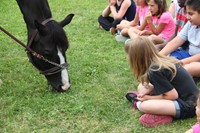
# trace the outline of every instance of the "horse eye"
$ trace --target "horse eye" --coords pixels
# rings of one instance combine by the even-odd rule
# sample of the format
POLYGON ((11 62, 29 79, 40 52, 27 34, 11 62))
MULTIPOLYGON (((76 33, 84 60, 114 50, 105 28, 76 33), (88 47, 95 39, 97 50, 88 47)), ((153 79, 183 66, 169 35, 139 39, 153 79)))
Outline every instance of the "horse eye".
POLYGON ((44 56, 48 56, 52 54, 50 53, 52 52, 45 50, 43 53, 44 56))

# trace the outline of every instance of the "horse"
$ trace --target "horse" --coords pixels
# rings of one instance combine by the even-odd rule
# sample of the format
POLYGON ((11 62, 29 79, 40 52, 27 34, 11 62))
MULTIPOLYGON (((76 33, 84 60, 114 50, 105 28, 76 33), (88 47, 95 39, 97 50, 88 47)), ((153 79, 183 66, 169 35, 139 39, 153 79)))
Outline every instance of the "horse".
POLYGON ((46 78, 48 83, 52 88, 58 92, 64 92, 70 88, 70 80, 67 69, 68 64, 67 59, 65 54, 68 48, 69 48, 69 44, 67 36, 63 28, 64 26, 69 24, 73 18, 74 14, 68 14, 66 18, 59 22, 52 19, 52 14, 47 0, 16 0, 22 14, 24 20, 26 24, 28 37, 27 38, 27 47, 35 52, 30 52, 30 50, 27 50, 27 54, 32 65, 36 67, 46 78))

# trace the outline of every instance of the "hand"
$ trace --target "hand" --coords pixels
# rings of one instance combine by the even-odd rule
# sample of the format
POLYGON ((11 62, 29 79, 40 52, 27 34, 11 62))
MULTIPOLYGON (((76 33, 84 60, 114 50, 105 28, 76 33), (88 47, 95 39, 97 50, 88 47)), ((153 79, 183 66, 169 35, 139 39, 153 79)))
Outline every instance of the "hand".
POLYGON ((150 11, 148 11, 145 17, 145 20, 148 22, 146 23, 152 22, 152 15, 150 11))
POLYGON ((137 100, 142 101, 142 102, 148 100, 148 95, 145 95, 141 97, 138 95, 137 98, 137 100))
POLYGON ((109 0, 109 6, 113 6, 118 2, 116 0, 109 0))
POLYGON ((126 20, 122 20, 120 24, 117 25, 117 29, 120 30, 124 29, 122 28, 126 28, 130 27, 130 22, 126 20))
POLYGON ((143 30, 139 32, 138 33, 139 36, 146 35, 147 35, 148 30, 147 32, 147 30, 143 30))
POLYGON ((118 24, 117 26, 117 30, 121 30, 125 27, 121 24, 118 24))

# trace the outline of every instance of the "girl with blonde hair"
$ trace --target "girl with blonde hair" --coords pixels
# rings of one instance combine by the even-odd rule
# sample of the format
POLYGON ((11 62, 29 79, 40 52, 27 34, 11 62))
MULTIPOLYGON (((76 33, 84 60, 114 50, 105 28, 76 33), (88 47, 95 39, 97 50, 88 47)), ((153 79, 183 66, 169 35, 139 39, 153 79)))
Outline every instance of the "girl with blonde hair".
POLYGON ((144 113, 140 118, 140 123, 145 126, 150 127, 156 126, 160 124, 166 124, 172 122, 174 118, 179 119, 190 118, 195 116, 195 105, 199 91, 194 82, 192 78, 188 73, 181 65, 178 60, 173 57, 164 56, 158 53, 152 41, 151 41, 146 37, 140 36, 132 40, 128 41, 125 46, 125 50, 128 56, 129 63, 135 79, 136 81, 140 82, 138 88, 138 92, 128 92, 125 97, 132 103, 135 108, 144 113))

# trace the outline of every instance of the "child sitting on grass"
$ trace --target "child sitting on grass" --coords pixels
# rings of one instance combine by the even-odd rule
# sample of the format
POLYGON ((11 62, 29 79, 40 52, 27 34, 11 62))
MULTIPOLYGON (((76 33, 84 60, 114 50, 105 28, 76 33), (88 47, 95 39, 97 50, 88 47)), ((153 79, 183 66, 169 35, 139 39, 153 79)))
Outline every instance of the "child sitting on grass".
POLYGON ((197 122, 196 124, 192 126, 193 127, 185 132, 186 133, 200 133, 200 94, 197 101, 196 111, 197 119, 198 124, 197 122))
POLYGON ((172 57, 173 56, 180 60, 184 66, 184 67, 192 76, 196 77, 200 77, 200 62, 199 64, 200 58, 200 37, 199 39, 200 33, 200 0, 188 0, 186 1, 186 5, 187 17, 188 21, 186 24, 177 36, 164 47, 160 52, 162 54, 168 55, 169 53, 172 57), (189 42, 189 46, 188 50, 180 49, 178 48, 183 45, 187 40, 189 42))
POLYGON ((147 13, 144 22, 145 20, 145 24, 139 27, 140 28, 134 27, 133 27, 128 30, 128 34, 131 39, 133 39, 139 36, 148 36, 148 38, 156 44, 158 44, 166 42, 171 36, 174 32, 175 28, 175 24, 172 16, 167 10, 167 5, 166 0, 147 0, 149 8, 149 12, 147 13), (149 28, 147 31, 145 28, 148 23, 149 28))
POLYGON ((109 31, 113 34, 115 34, 116 30, 116 25, 118 24, 124 19, 128 21, 132 21, 134 19, 136 10, 136 6, 133 0, 108 0, 108 3, 107 7, 103 10, 102 15, 100 15, 98 19, 99 25, 102 28, 108 31, 109 31), (112 16, 109 15, 112 14, 112 16))
POLYGON ((166 46, 159 52, 166 55, 170 54, 180 60, 183 64, 187 64, 195 61, 199 61, 199 58, 195 57, 199 54, 200 54, 200 37, 199 39, 200 33, 200 0, 188 0, 186 1, 186 5, 187 17, 188 21, 180 32, 173 40, 166 44, 166 46), (179 47, 183 45, 187 40, 189 43, 189 48, 188 50, 178 49, 179 47))
POLYGON ((195 116, 195 105, 199 91, 192 78, 184 68, 180 65, 178 60, 173 57, 167 56, 162 55, 158 53, 153 43, 147 37, 143 36, 139 36, 133 40, 128 41, 125 46, 125 50, 128 56, 129 63, 135 79, 141 83, 138 87, 138 93, 132 92, 128 92, 125 97, 132 103, 135 108, 144 113, 139 119, 141 124, 145 126, 150 127, 156 126, 160 124, 166 124, 172 122, 174 117, 176 119, 181 119, 190 118, 195 116))
POLYGON ((145 16, 148 11, 148 3, 147 5, 146 0, 137 0, 138 2, 136 3, 138 3, 136 11, 136 13, 135 17, 133 21, 122 20, 120 24, 117 25, 117 29, 120 30, 122 35, 124 36, 128 36, 128 29, 132 27, 138 26, 139 23, 142 24, 144 20, 145 16))

